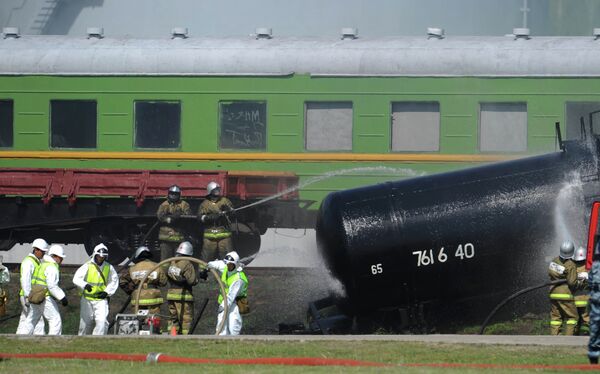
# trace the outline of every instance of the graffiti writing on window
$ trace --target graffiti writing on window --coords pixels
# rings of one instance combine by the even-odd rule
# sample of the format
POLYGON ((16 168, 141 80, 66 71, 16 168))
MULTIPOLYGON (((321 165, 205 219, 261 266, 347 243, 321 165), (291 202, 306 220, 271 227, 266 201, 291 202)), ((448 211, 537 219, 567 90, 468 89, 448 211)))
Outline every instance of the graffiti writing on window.
POLYGON ((262 102, 229 102, 220 104, 220 120, 221 124, 220 147, 234 149, 266 149, 266 103, 262 102))

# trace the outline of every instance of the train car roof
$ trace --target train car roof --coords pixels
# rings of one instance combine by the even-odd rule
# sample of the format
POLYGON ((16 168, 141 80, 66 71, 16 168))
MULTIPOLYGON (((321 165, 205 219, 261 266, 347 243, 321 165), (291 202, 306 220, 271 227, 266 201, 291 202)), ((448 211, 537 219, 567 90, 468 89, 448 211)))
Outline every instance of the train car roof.
POLYGON ((193 37, 185 39, 80 38, 63 36, 23 36, 0 39, 0 75, 149 76, 279 76, 295 74, 306 74, 314 76, 363 76, 480 77, 600 77, 600 40, 592 37, 533 37, 529 39, 518 39, 513 36, 487 37, 447 37, 443 39, 420 37, 361 38, 349 40, 314 38, 274 38, 270 39, 193 37))

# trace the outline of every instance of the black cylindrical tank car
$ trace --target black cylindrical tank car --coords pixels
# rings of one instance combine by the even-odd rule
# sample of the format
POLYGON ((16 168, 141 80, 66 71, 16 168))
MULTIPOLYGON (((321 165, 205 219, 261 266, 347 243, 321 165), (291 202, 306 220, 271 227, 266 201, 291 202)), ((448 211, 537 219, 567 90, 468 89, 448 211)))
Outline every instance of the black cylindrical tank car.
POLYGON ((559 250, 546 247, 555 241, 554 214, 559 193, 576 171, 582 177, 598 174, 591 146, 582 142, 564 142, 565 151, 468 169, 337 192, 328 195, 321 205, 316 227, 319 249, 329 269, 344 284, 346 312, 357 314, 420 304, 433 303, 444 305, 486 299, 491 309, 503 297, 520 288, 547 280, 544 274, 532 274, 532 268, 545 268, 545 257, 559 250))

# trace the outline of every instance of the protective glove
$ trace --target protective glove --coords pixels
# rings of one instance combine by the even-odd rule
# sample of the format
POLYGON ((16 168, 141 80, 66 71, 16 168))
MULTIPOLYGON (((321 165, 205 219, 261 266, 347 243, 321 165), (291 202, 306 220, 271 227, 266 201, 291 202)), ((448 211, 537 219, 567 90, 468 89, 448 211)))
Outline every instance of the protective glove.
POLYGON ((207 280, 208 276, 208 269, 201 269, 199 273, 198 272, 198 277, 203 280, 207 280))
POLYGON ((224 311, 224 307, 223 305, 219 305, 218 310, 217 309, 218 314, 222 313, 224 311))
POLYGON ((65 307, 68 306, 69 302, 68 304, 68 300, 66 296, 64 298, 60 300, 61 304, 65 307))
POLYGON ((104 292, 99 292, 96 296, 97 298, 101 299, 105 299, 109 296, 108 295, 107 293, 103 291, 104 292))
POLYGON ((172 217, 169 216, 165 218, 165 222, 168 224, 171 224, 172 220, 172 217))
POLYGON ((588 272, 579 272, 581 273, 577 273, 577 279, 582 280, 588 280, 589 276, 588 272))
POLYGON ((27 314, 28 314, 30 306, 30 304, 27 298, 23 296, 21 296, 20 299, 21 304, 23 309, 26 315, 27 314))
POLYGON ((90 292, 92 291, 92 286, 90 284, 86 284, 84 288, 85 291, 90 292))

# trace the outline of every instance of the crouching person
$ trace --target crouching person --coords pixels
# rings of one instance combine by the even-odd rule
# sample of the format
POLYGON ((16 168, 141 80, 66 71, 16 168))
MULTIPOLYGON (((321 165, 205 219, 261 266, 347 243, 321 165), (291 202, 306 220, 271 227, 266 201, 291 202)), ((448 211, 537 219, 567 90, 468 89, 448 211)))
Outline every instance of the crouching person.
POLYGON ((27 318, 24 334, 32 334, 42 315, 48 324, 48 335, 62 335, 62 322, 60 313, 58 308, 57 299, 65 307, 69 304, 64 291, 58 286, 60 278, 60 272, 59 267, 65 257, 66 257, 62 246, 55 244, 48 249, 48 253, 43 257, 43 261, 34 274, 32 281, 32 287, 29 298, 31 305, 31 311, 27 318))
POLYGON ((239 261, 239 255, 235 251, 227 253, 223 260, 212 261, 208 263, 208 267, 221 272, 221 279, 225 287, 226 299, 219 293, 218 301, 219 305, 217 323, 217 332, 223 320, 225 320, 223 328, 220 335, 239 335, 242 328, 242 319, 241 315, 248 312, 247 294, 248 284, 248 280, 239 261), (228 310, 228 315, 225 315, 224 307, 227 302, 228 310))
POLYGON ((109 297, 115 293, 119 284, 118 276, 113 266, 109 264, 106 260, 108 256, 108 248, 103 244, 98 244, 94 249, 91 259, 80 267, 76 272, 73 278, 73 283, 79 288, 82 295, 80 302, 80 321, 78 335, 106 335, 108 329, 109 297), (95 324, 92 332, 92 324, 95 324))

